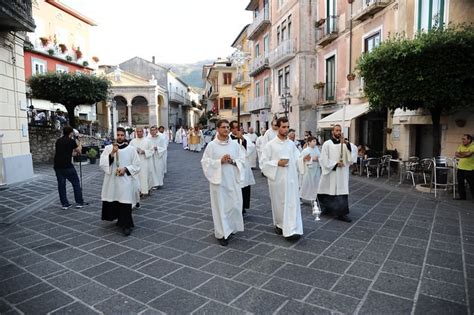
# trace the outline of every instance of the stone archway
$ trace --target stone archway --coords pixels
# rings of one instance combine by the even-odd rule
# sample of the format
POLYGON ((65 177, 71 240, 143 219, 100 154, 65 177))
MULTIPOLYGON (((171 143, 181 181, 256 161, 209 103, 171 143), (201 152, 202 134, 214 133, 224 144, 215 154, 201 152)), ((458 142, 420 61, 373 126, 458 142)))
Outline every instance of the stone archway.
POLYGON ((132 106, 131 110, 132 114, 132 123, 134 126, 143 125, 148 125, 149 123, 149 111, 148 106, 149 102, 148 101, 145 97, 141 96, 135 96, 132 100, 131 102, 132 106))
POLYGON ((114 97, 114 99, 116 103, 116 108, 118 116, 118 118, 117 122, 120 123, 127 123, 128 119, 128 115, 127 106, 128 103, 126 98, 120 95, 118 95, 114 97))
POLYGON ((157 120, 159 125, 168 125, 168 113, 164 111, 166 110, 165 105, 165 101, 163 95, 159 94, 157 97, 157 102, 158 108, 157 112, 158 114, 158 118, 157 120))

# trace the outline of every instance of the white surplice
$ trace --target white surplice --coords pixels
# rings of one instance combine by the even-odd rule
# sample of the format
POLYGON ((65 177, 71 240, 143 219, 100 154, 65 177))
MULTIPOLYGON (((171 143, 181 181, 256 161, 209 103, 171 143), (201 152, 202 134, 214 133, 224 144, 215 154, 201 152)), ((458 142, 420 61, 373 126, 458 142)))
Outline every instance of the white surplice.
POLYGON ((138 188, 136 184, 138 183, 138 174, 140 170, 140 159, 134 147, 130 146, 118 150, 111 165, 109 162, 109 156, 112 151, 113 145, 107 145, 102 153, 100 157, 100 166, 105 173, 102 189, 101 197, 102 201, 112 202, 117 201, 124 204, 130 204, 134 205, 137 201, 137 194, 138 188), (131 175, 116 176, 116 171, 118 167, 126 167, 130 174, 131 175), (118 155, 118 162, 117 159, 117 153, 118 155))
MULTIPOLYGON (((268 129, 265 133, 260 140, 260 146, 262 151, 262 153, 267 143, 272 140, 277 136, 277 131, 276 131, 272 129, 268 129)), ((260 159, 259 164, 259 165, 262 170, 263 166, 261 163, 261 161, 260 159)))
POLYGON ((181 137, 182 141, 183 149, 187 150, 188 148, 188 134, 186 130, 186 129, 183 128, 181 131, 181 137))
POLYGON ((287 139, 283 140, 276 137, 265 145, 260 163, 263 174, 267 177, 272 207, 273 223, 283 230, 283 236, 302 235, 303 233, 299 194, 297 165, 300 152, 297 149, 293 142, 287 139), (289 159, 288 165, 285 167, 278 166, 279 159, 289 159))
POLYGON ((142 153, 138 153, 140 160, 140 171, 138 176, 140 183, 140 192, 143 194, 148 194, 150 188, 149 184, 150 172, 150 165, 152 165, 152 157, 154 152, 152 143, 150 142, 148 138, 143 137, 141 138, 136 138, 130 141, 130 145, 142 151, 142 153))
POLYGON ((182 130, 184 129, 180 128, 176 131, 174 142, 175 140, 175 143, 181 144, 182 142, 182 130))
POLYGON ((242 211, 242 200, 241 183, 244 179, 245 157, 245 153, 237 142, 229 139, 225 141, 220 141, 217 137, 208 144, 203 154, 201 161, 202 168, 205 176, 210 183, 210 195, 215 237, 219 239, 226 238, 232 233, 244 230, 242 211), (221 158, 228 153, 237 165, 227 164, 221 164, 221 158))
POLYGON ((158 132, 156 137, 152 137, 150 133, 148 138, 152 144, 154 152, 152 157, 152 161, 150 167, 150 187, 163 186, 164 170, 164 154, 167 150, 166 145, 166 141, 165 136, 158 132))
POLYGON ((263 135, 262 135, 257 138, 255 146, 256 146, 257 157, 257 161, 259 162, 260 165, 261 156, 262 158, 263 144, 263 135))
POLYGON ((247 143, 251 143, 251 147, 247 147, 247 154, 248 158, 247 161, 251 169, 252 168, 256 168, 257 158, 257 152, 255 144, 256 142, 257 137, 255 133, 251 134, 245 134, 243 135, 247 141, 247 143))
POLYGON ((316 157, 320 158, 320 152, 317 147, 313 148, 308 146, 300 153, 299 162, 299 169, 301 174, 300 197, 303 199, 312 201, 316 200, 321 172, 319 162, 312 160, 316 157), (311 158, 311 161, 305 161, 303 158, 309 154, 311 158))
MULTIPOLYGON (((244 152, 245 156, 245 166, 243 171, 244 175, 243 182, 242 180, 241 187, 245 187, 251 185, 255 185, 255 181, 252 170, 250 164, 250 159, 252 154, 256 151, 255 146, 250 140, 246 138, 247 148, 246 148, 242 145, 241 144, 241 148, 244 152)), ((238 140, 234 139, 233 141, 235 141, 239 144, 238 140)))
POLYGON ((167 151, 169 144, 169 133, 165 130, 163 134, 162 134, 165 139, 166 147, 166 149, 163 155, 164 170, 164 174, 168 173, 167 172, 167 157, 168 149, 167 151))
POLYGON ((345 144, 342 147, 342 160, 345 166, 343 167, 335 167, 341 159, 341 144, 335 144, 331 139, 324 142, 321 151, 321 155, 319 161, 322 172, 318 190, 318 194, 335 195, 349 195, 349 168, 351 164, 356 163, 357 159, 357 151, 353 152, 350 152, 345 144))

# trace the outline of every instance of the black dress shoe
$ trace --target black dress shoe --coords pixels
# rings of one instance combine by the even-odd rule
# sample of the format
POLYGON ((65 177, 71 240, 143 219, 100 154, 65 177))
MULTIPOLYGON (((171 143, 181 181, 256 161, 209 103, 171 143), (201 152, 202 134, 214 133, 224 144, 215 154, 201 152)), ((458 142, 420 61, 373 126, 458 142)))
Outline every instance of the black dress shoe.
POLYGON ((123 233, 125 236, 129 236, 131 233, 131 229, 129 228, 123 228, 123 233))
POLYGON ((276 225, 274 229, 276 234, 280 235, 284 234, 283 233, 282 229, 277 226, 276 225))
POLYGON ((247 213, 246 209, 242 209, 242 214, 246 214, 247 213))
POLYGON ((219 238, 221 239, 216 239, 219 241, 220 245, 225 246, 229 245, 228 244, 228 240, 224 238, 219 238))
POLYGON ((352 222, 352 221, 349 217, 345 215, 340 215, 342 216, 338 216, 337 219, 338 220, 345 222, 349 222, 348 223, 352 222))
POLYGON ((136 203, 135 207, 136 209, 140 209, 140 203, 136 203))
POLYGON ((286 237, 285 238, 286 240, 291 241, 295 241, 301 238, 301 235, 297 234, 293 234, 293 235, 286 237))

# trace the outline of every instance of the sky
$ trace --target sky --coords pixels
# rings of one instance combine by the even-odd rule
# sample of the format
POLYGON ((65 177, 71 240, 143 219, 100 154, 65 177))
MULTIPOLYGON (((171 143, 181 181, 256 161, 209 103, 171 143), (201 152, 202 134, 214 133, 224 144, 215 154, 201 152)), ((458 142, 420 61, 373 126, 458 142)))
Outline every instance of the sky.
POLYGON ((60 0, 65 4, 94 20, 99 26, 93 27, 90 40, 91 48, 91 55, 99 56, 101 64, 117 64, 136 56, 142 57, 150 61, 154 55, 158 63, 191 63, 203 60, 229 56, 233 50, 230 46, 243 28, 252 21, 252 12, 244 10, 250 0, 60 0))

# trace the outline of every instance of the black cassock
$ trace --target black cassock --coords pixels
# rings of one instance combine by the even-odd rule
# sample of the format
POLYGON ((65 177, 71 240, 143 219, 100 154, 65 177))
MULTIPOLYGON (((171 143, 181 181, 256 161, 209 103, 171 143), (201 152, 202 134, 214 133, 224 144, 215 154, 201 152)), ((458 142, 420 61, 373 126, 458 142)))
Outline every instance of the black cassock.
MULTIPOLYGON (((251 186, 249 185, 242 188, 243 207, 242 211, 243 211, 250 208, 251 188, 251 186)), ((232 134, 230 136, 232 140, 237 140, 239 144, 241 144, 246 150, 247 148, 247 140, 244 138, 243 137, 239 139, 232 134)))

